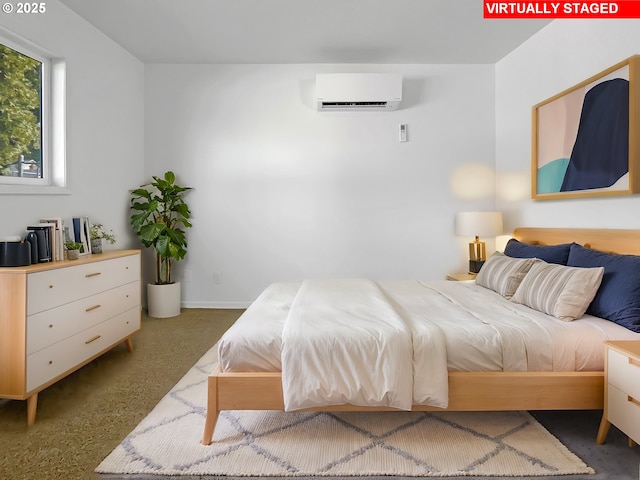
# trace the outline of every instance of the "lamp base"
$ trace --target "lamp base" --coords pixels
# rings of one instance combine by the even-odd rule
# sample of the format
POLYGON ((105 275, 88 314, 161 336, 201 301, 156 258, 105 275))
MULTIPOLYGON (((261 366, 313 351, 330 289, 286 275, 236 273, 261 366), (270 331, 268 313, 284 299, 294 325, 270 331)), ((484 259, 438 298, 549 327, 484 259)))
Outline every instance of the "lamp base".
POLYGON ((470 260, 469 263, 469 273, 478 273, 485 262, 484 260, 470 260))

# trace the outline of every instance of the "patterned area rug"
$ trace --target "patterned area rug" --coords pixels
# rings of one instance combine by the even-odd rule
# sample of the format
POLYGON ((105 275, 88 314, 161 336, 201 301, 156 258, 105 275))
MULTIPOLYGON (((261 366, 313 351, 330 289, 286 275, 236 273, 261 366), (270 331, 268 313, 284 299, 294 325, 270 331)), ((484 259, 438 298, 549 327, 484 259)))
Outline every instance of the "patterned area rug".
POLYGON ((200 444, 204 423, 207 376, 217 361, 217 349, 212 347, 121 444, 96 468, 96 472, 106 474, 130 474, 136 477, 181 475, 262 476, 371 476, 375 475, 440 477, 445 476, 534 476, 595 473, 563 445, 526 412, 387 412, 349 413, 225 411, 221 413, 214 435, 214 444, 206 447, 200 444))

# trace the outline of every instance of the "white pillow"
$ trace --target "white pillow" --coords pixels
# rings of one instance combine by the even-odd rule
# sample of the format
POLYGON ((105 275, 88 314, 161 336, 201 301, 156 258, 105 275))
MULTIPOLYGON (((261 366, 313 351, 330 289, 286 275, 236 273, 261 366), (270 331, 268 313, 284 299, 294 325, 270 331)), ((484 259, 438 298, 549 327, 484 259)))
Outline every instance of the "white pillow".
POLYGON ((565 321, 570 321, 581 318, 596 294, 602 280, 604 271, 603 267, 590 268, 570 267, 540 261, 533 265, 517 289, 511 300, 565 321))
POLYGON ((508 299, 512 297, 521 282, 533 264, 541 260, 530 258, 525 259, 509 257, 499 252, 494 252, 481 268, 476 278, 476 284, 493 290, 508 299))

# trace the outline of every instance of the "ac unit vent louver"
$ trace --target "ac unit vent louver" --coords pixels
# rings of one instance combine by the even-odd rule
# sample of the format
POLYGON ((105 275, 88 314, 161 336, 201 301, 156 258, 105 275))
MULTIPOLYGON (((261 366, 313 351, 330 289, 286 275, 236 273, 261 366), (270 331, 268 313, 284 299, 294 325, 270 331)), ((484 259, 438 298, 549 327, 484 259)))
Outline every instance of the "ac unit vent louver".
POLYGON ((342 109, 355 107, 362 108, 372 108, 377 109, 381 108, 386 109, 388 102, 322 102, 323 109, 342 109))

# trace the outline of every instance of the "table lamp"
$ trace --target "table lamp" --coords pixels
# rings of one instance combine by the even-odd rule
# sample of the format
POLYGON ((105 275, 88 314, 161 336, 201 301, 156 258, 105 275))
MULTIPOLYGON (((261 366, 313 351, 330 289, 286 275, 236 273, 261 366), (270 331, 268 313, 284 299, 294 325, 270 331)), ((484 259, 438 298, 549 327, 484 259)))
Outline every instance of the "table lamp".
POLYGON ((469 244, 469 273, 478 273, 480 269, 486 260, 486 250, 485 243, 480 240, 480 236, 490 236, 494 237, 501 234, 503 230, 502 223, 502 216, 501 212, 461 212, 456 214, 456 234, 460 236, 472 236, 476 239, 469 244))

